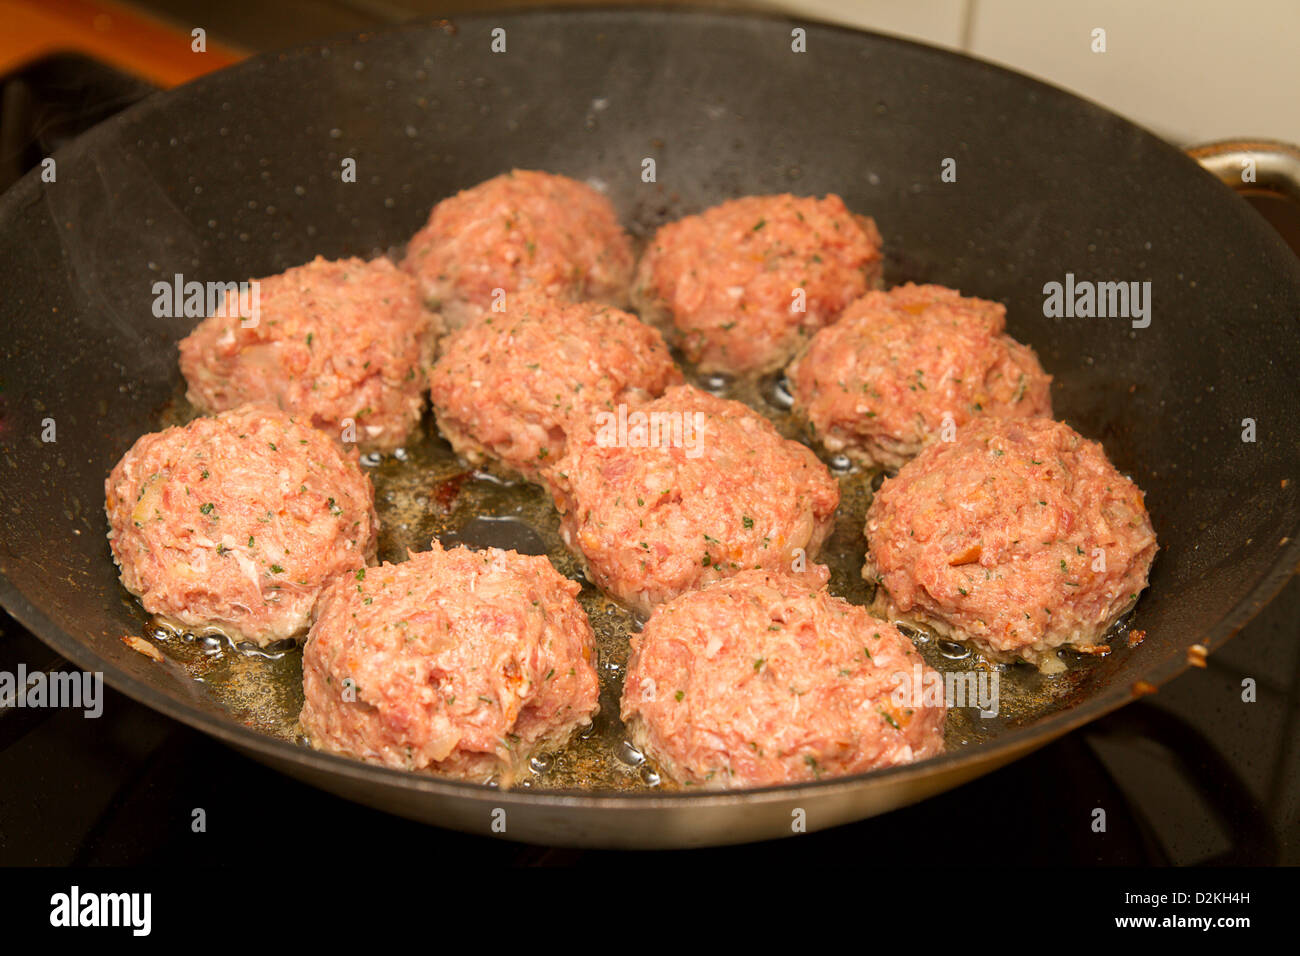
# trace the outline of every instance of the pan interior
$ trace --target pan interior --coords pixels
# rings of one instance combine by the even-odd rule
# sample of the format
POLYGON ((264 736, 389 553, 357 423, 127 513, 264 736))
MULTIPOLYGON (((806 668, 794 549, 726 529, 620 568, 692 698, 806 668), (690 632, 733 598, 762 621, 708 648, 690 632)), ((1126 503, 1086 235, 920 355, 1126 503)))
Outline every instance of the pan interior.
MULTIPOLYGON (((1253 212, 1179 153, 1128 123, 1064 93, 980 63, 882 37, 808 25, 806 53, 791 50, 791 24, 778 20, 646 11, 519 14, 410 27, 259 58, 139 105, 60 151, 53 184, 30 175, 0 199, 0 255, 8 280, 0 305, 0 428, 3 434, 0 551, 6 605, 40 622, 41 635, 78 659, 129 679, 139 694, 193 720, 291 739, 300 693, 295 652, 270 660, 172 636, 162 665, 129 649, 120 639, 152 630, 134 601, 121 590, 104 538, 103 479, 137 436, 183 416, 175 346, 197 319, 154 314, 153 284, 178 274, 201 281, 267 276, 315 257, 377 256, 407 240, 437 200, 509 168, 546 168, 602 187, 635 235, 728 198, 754 193, 840 194, 852 210, 875 217, 885 238, 887 283, 929 280, 1008 304, 1008 332, 1034 347, 1053 376, 1056 414, 1093 439, 1144 489, 1162 549, 1132 623, 1147 640, 1103 659, 1081 661, 1048 685, 1031 672, 1009 678, 996 722, 953 714, 948 744, 957 751, 1027 727, 1047 733, 1080 704, 1128 699, 1137 681, 1178 669, 1190 643, 1221 638, 1250 611, 1250 599, 1296 563, 1299 518, 1294 357, 1300 353, 1300 268, 1253 212), (1152 323, 1044 315, 1043 286, 1066 277, 1152 283, 1152 323), (491 30, 507 30, 508 53, 492 53, 491 30), (945 159, 956 160, 956 182, 941 179, 945 159), (355 183, 340 176, 347 159, 356 161, 355 183)), ((517 534, 553 556, 563 573, 578 574, 556 548, 554 520, 541 492, 464 474, 427 423, 407 462, 375 465, 388 559, 439 534, 487 544, 517 534)), ((601 636, 604 707, 598 730, 536 778, 533 787, 646 788, 641 768, 621 758, 614 697, 627 618, 588 589, 583 598, 601 636)), ((861 602, 859 533, 872 475, 844 475, 845 505, 829 551, 835 592, 861 602)), ((932 641, 921 648, 935 667, 963 667, 932 641)), ((739 397, 779 418, 759 384, 739 397)))

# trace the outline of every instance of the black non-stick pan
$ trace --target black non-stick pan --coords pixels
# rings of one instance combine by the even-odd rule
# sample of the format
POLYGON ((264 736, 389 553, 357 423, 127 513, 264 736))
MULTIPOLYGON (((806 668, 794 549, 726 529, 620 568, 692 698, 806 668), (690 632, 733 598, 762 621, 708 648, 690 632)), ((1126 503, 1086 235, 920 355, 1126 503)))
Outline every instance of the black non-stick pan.
MULTIPOLYGON (((32 172, 0 199, 3 481, 0 485, 0 595, 7 610, 63 655, 129 695, 295 776, 356 800, 439 825, 553 845, 678 846, 744 841, 835 825, 915 801, 988 772, 1178 674, 1196 643, 1214 651, 1275 593, 1300 559, 1296 363, 1300 350, 1300 267, 1250 207, 1179 151, 1097 106, 1003 69, 895 39, 787 20, 676 12, 583 10, 469 18, 354 36, 255 59, 146 100, 57 152, 53 183, 32 172), (1010 333, 1034 346, 1053 376, 1056 413, 1105 446, 1113 461, 1143 487, 1162 548, 1129 628, 1146 639, 1103 658, 1079 658, 1055 681, 1009 675, 1014 691, 995 727, 957 719, 946 756, 916 765, 814 784, 729 793, 681 793, 629 773, 627 786, 554 791, 544 784, 499 790, 378 768, 312 751, 287 732, 293 653, 270 661, 175 636, 162 640, 119 584, 104 536, 103 481, 137 436, 185 415, 175 345, 196 320, 154 316, 154 283, 178 274, 201 281, 266 276, 316 256, 380 255, 402 246, 440 198, 512 167, 546 169, 602 184, 634 234, 741 193, 839 193, 853 210, 875 216, 887 244, 886 281, 932 280, 1008 304, 1010 333), (1044 284, 1075 280, 1151 282, 1151 322, 1044 315, 1044 284), (121 640, 141 634, 165 652, 161 664, 121 640), (342 160, 356 160, 356 182, 342 181, 342 160), (956 182, 942 180, 944 160, 956 160, 956 182), (645 158, 655 159, 655 182, 642 180, 645 158), (504 30, 505 52, 492 52, 494 29, 504 30), (804 52, 792 49, 793 30, 804 30, 804 52)), ((447 517, 445 534, 469 538, 495 525, 443 507, 446 485, 480 480, 453 473, 429 424, 429 486, 410 500, 447 517)), ((844 587, 862 558, 852 527, 835 547, 844 587)))

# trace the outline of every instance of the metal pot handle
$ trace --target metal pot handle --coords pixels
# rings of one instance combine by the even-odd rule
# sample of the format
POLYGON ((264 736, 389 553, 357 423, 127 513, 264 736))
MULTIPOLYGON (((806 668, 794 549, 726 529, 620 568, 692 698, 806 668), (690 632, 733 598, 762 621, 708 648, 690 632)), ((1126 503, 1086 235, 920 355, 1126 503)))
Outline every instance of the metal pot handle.
POLYGON ((1265 140, 1224 140, 1187 148, 1187 154, 1218 179, 1237 191, 1268 190, 1281 194, 1300 204, 1300 147, 1279 141, 1265 140), (1242 178, 1253 165, 1254 181, 1242 178))

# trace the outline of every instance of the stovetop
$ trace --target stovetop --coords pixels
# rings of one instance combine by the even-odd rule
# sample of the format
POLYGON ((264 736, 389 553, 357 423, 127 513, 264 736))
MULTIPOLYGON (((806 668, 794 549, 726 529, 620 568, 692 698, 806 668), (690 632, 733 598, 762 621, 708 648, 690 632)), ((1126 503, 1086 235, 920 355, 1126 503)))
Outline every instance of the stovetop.
MULTIPOLYGON (((1059 865, 1240 864, 1300 863, 1300 586, 1295 581, 1231 642, 1211 653, 1206 669, 1193 668, 1161 689, 993 774, 912 807, 849 826, 764 844, 657 855, 661 861, 686 856, 735 862, 814 862, 860 852, 872 858, 934 863, 1059 865), (1240 682, 1247 676, 1258 681, 1258 701, 1243 705, 1240 682), (1093 832, 1090 815, 1095 807, 1107 808, 1107 832, 1093 832), (1003 839, 963 841, 993 832, 1003 839)), ((106 688, 103 717, 88 721, 76 710, 0 709, 0 864, 235 864, 252 859, 293 859, 304 865, 337 863, 338 843, 319 839, 322 832, 346 835, 350 862, 380 860, 397 844, 407 853, 436 852, 443 868, 461 861, 543 864, 599 862, 631 854, 533 847, 419 825, 341 800, 276 773, 106 688), (197 836, 189 825, 197 807, 207 814, 207 833, 197 836)), ((80 57, 58 57, 34 65, 0 85, 0 189, 63 141, 149 92, 147 85, 80 57)), ((56 656, 8 616, 0 613, 0 672, 48 666, 56 656)), ((1300 251, 1300 210, 1261 198, 1259 208, 1300 251)))

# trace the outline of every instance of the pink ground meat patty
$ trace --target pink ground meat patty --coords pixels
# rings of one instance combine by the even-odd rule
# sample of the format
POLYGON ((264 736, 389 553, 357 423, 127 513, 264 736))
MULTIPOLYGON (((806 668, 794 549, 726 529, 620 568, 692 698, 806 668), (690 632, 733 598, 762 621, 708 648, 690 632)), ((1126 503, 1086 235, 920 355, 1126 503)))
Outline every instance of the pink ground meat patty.
POLYGON ((633 636, 621 708, 634 742, 679 783, 715 788, 778 785, 866 771, 922 759, 942 753, 946 708, 910 691, 918 666, 924 676, 935 674, 895 627, 824 591, 825 569, 794 577, 751 569, 681 596, 657 609, 640 635, 633 636))
POLYGON ((146 610, 189 628, 215 627, 261 645, 303 635, 321 588, 331 576, 360 568, 375 555, 377 524, 370 481, 359 468, 355 450, 348 456, 327 436, 268 406, 244 406, 221 414, 141 437, 113 470, 106 483, 106 509, 110 526, 110 545, 125 587, 138 596, 146 610))
POLYGON ((668 337, 702 372, 761 373, 782 367, 810 335, 835 320, 848 304, 880 283, 881 239, 872 219, 852 214, 837 195, 806 199, 786 194, 735 199, 659 229, 640 262, 634 284, 634 302, 642 318, 663 328, 668 337), (802 312, 795 290, 803 290, 802 312))
POLYGON ((809 448, 781 437, 767 420, 739 402, 720 399, 691 386, 675 386, 658 399, 629 412, 625 428, 610 420, 593 419, 594 434, 570 437, 569 452, 551 474, 564 542, 584 559, 593 583, 628 606, 644 611, 687 590, 747 568, 789 570, 797 562, 812 562, 831 529, 840 487, 809 448), (639 432, 636 415, 646 416, 639 432))
POLYGON ((493 457, 530 480, 538 481, 565 453, 566 435, 596 411, 615 409, 618 404, 649 400, 683 379, 659 333, 624 311, 593 303, 566 303, 536 295, 524 294, 514 296, 506 313, 487 313, 447 339, 430 376, 431 396, 440 430, 460 454, 476 464, 493 457))
POLYGON ((419 279, 426 297, 439 308, 451 328, 457 328, 493 304, 494 290, 503 289, 507 297, 516 291, 531 291, 570 301, 593 300, 624 308, 634 263, 631 241, 620 225, 611 203, 594 188, 565 176, 517 169, 463 191, 435 205, 426 226, 410 240, 403 267, 419 279))
POLYGON ((1145 588, 1157 541, 1139 489, 1110 464, 1100 444, 1083 439, 1066 424, 1044 419, 977 418, 961 430, 955 443, 934 442, 881 486, 868 512, 865 531, 869 546, 863 576, 878 581, 876 604, 883 613, 928 624, 941 633, 971 643, 994 660, 1024 659, 1053 671, 1061 666, 1053 650, 1066 643, 1090 649, 1145 588))
POLYGON ((389 766, 485 782, 495 776, 508 785, 534 753, 562 746, 576 730, 588 725, 598 709, 598 680, 592 662, 595 635, 575 597, 581 587, 557 573, 546 558, 499 550, 444 549, 435 541, 432 550, 339 579, 324 593, 303 654, 305 704, 299 721, 314 747, 389 766))
POLYGON ((1050 376, 1043 371, 1033 351, 1004 334, 1005 308, 999 303, 964 296, 943 286, 909 284, 884 292, 872 292, 850 305, 835 324, 818 332, 786 373, 796 409, 828 451, 845 454, 862 464, 897 468, 949 428, 959 428, 980 414, 1007 417, 1051 417, 1050 376))
POLYGON ((255 325, 243 320, 231 306, 204 320, 180 345, 180 368, 188 384, 188 399, 203 411, 221 411, 249 402, 267 402, 289 411, 338 440, 353 441, 365 451, 390 451, 400 446, 419 421, 423 406, 424 377, 442 321, 424 309, 416 282, 386 259, 329 261, 319 257, 309 263, 259 281, 260 314, 255 325))

